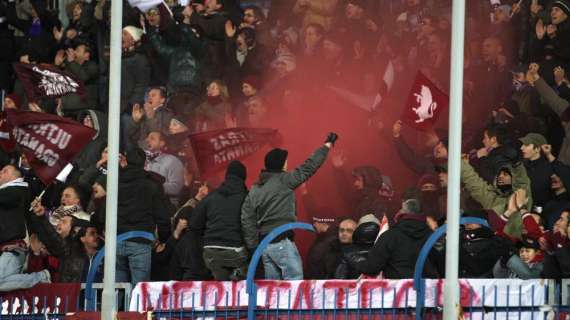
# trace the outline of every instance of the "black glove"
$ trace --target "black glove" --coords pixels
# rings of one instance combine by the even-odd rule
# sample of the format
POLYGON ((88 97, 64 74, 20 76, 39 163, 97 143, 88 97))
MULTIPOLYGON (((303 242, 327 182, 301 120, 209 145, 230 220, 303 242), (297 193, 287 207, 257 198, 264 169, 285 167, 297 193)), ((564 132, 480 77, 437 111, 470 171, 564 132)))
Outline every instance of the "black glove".
POLYGON ((327 136, 325 143, 330 143, 334 146, 335 143, 338 138, 338 135, 336 133, 332 132, 330 132, 327 136))

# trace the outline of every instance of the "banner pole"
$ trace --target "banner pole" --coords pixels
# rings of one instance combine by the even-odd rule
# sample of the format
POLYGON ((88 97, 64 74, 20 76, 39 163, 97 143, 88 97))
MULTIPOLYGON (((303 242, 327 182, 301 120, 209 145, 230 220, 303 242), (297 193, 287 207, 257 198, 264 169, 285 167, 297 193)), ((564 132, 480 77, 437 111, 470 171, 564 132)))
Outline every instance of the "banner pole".
POLYGON ((462 125, 463 72, 464 56, 465 5, 465 0, 454 0, 452 11, 451 67, 450 76, 449 140, 448 164, 447 213, 447 222, 448 228, 446 240, 446 250, 443 319, 448 320, 457 320, 459 304, 459 289, 458 272, 460 205, 460 179, 461 157, 462 125))
POLYGON ((104 283, 102 297, 102 319, 107 320, 113 320, 116 309, 116 300, 114 284, 115 284, 116 264, 117 222, 118 184, 119 162, 120 124, 121 71, 122 47, 122 1, 111 1, 111 19, 110 64, 109 101, 108 152, 108 163, 106 209, 105 240, 104 283))

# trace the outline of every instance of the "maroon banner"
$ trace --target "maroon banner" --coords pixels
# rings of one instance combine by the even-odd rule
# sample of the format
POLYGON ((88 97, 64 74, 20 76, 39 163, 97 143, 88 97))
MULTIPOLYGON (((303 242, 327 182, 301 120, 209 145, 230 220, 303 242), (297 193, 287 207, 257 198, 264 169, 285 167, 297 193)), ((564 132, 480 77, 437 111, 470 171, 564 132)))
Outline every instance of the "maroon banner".
POLYGON ((11 135, 20 149, 25 155, 35 173, 42 181, 46 185, 52 182, 60 172, 81 150, 84 146, 90 142, 96 133, 96 131, 77 122, 65 118, 50 114, 26 111, 26 112, 7 110, 7 120, 11 130, 11 135))
POLYGON ((8 315, 14 315, 14 318, 18 318, 18 315, 61 313, 73 312, 77 311, 78 302, 81 285, 80 283, 52 283, 50 284, 38 284, 31 288, 0 293, 0 298, 3 302, 1 314, 5 317, 8 315))
POLYGON ((434 124, 441 113, 446 110, 449 104, 449 97, 422 73, 419 70, 418 72, 406 103, 402 111, 401 121, 415 128, 422 130, 428 130, 433 128, 434 124))
POLYGON ((83 97, 85 96, 85 89, 82 81, 72 74, 65 72, 53 66, 47 65, 38 65, 32 64, 14 63, 14 67, 17 77, 21 81, 27 96, 29 100, 34 101, 42 97, 54 98, 64 96, 70 94, 77 94, 83 97))
POLYGON ((234 160, 240 160, 254 153, 260 149, 265 145, 274 142, 277 137, 278 131, 274 129, 258 128, 233 128, 193 134, 189 136, 197 163, 200 170, 201 175, 205 175, 226 167, 228 163, 234 160))

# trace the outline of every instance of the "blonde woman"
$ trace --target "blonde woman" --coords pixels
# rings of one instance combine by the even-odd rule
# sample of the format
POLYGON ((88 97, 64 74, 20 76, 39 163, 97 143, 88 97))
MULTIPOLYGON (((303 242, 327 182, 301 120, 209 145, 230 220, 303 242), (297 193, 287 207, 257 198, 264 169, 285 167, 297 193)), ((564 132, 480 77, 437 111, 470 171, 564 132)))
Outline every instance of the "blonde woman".
POLYGON ((220 80, 214 80, 207 86, 207 97, 205 101, 197 107, 193 115, 195 126, 194 128, 195 132, 201 132, 225 128, 225 122, 226 116, 232 112, 232 108, 228 98, 230 98, 227 86, 220 80))

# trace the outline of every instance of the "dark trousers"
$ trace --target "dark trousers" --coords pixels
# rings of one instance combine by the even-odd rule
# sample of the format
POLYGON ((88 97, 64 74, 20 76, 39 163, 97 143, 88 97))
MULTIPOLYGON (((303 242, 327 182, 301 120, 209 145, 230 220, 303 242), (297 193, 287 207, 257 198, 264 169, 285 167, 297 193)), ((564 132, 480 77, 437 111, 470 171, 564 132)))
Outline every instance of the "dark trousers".
POLYGON ((204 248, 203 255, 204 261, 207 267, 211 272, 216 280, 220 281, 241 280, 245 279, 247 275, 248 263, 248 256, 246 248, 238 251, 233 249, 211 248, 204 248))

